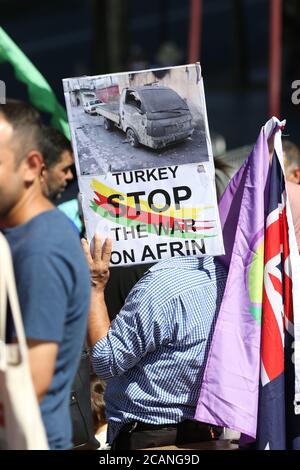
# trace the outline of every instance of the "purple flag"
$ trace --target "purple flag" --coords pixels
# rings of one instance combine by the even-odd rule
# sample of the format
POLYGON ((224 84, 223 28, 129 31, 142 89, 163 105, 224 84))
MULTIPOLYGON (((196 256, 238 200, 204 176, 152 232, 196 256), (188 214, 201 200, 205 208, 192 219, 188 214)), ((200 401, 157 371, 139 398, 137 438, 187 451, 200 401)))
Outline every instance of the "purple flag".
POLYGON ((259 376, 260 368, 261 317, 262 307, 264 259, 264 233, 266 213, 268 205, 268 184, 269 160, 268 139, 280 123, 273 117, 262 129, 251 154, 231 181, 220 202, 219 207, 226 255, 219 258, 229 269, 227 282, 206 366, 195 416, 197 420, 222 426, 239 431, 255 439, 257 424, 259 376))

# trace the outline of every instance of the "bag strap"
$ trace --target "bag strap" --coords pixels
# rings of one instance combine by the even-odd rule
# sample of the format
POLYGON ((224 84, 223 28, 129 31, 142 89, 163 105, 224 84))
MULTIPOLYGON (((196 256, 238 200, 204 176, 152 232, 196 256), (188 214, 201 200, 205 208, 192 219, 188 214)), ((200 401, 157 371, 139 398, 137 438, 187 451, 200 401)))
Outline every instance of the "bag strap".
POLYGON ((2 316, 2 312, 6 312, 7 308, 7 295, 6 290, 5 275, 4 262, 2 258, 2 254, 4 257, 4 250, 2 247, 2 239, 3 235, 0 233, 0 316, 1 314, 0 321, 0 340, 4 341, 3 340, 4 337, 5 339, 6 331, 6 316, 2 316))
POLYGON ((27 360, 27 347, 25 334, 22 320, 18 298, 17 294, 14 274, 12 260, 9 246, 4 236, 0 232, 0 326, 0 339, 4 344, 6 341, 6 331, 7 309, 7 299, 9 299, 9 303, 11 308, 11 312, 16 333, 16 337, 19 345, 21 355, 23 360, 27 360))

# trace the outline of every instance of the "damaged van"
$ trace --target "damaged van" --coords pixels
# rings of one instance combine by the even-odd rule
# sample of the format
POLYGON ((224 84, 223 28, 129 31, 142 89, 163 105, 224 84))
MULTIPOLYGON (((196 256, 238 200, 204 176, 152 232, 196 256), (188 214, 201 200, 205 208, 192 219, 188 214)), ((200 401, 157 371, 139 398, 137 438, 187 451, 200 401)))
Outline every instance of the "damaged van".
POLYGON ((194 130, 192 123, 192 116, 186 101, 179 94, 169 87, 148 85, 125 88, 122 91, 118 102, 114 104, 104 104, 96 109, 96 113, 104 117, 104 126, 106 130, 111 131, 116 127, 125 132, 129 143, 132 147, 136 147, 141 144, 154 149, 160 149, 177 142, 182 141, 191 136, 194 130))

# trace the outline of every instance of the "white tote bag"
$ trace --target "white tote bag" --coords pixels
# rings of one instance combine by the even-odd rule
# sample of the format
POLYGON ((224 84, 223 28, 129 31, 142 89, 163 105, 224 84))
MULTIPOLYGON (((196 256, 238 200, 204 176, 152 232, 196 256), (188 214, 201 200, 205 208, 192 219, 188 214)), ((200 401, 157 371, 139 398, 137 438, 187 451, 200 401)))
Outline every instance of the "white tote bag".
POLYGON ((21 450, 44 450, 49 449, 37 399, 33 386, 29 365, 27 348, 25 336, 16 289, 10 250, 6 240, 0 232, 0 449, 21 450), (17 344, 6 344, 5 335, 6 331, 7 303, 8 299, 10 305, 17 338, 17 344))

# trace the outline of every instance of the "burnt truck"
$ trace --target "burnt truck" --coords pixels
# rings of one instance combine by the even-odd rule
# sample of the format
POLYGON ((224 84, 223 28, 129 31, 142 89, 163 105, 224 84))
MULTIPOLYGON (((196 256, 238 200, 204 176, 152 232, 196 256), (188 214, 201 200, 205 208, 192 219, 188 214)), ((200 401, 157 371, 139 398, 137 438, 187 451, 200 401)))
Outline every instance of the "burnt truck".
POLYGON ((132 147, 136 147, 141 144, 154 149, 160 149, 176 142, 183 141, 193 134, 192 116, 187 104, 173 89, 161 86, 149 86, 145 85, 133 87, 123 89, 118 102, 114 104, 104 104, 96 109, 96 113, 104 117, 104 126, 107 131, 111 131, 116 127, 125 132, 129 143, 132 147))

